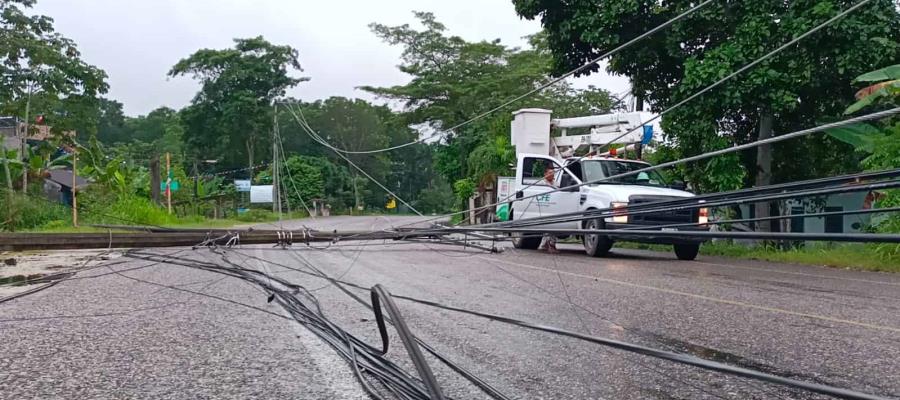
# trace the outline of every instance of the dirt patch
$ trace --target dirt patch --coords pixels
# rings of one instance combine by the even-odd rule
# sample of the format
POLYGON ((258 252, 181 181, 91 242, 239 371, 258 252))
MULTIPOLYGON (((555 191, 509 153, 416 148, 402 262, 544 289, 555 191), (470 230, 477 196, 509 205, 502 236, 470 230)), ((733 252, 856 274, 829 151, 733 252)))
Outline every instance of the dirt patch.
POLYGON ((54 280, 62 279, 72 275, 75 271, 94 265, 99 261, 120 257, 122 252, 108 252, 104 250, 91 249, 89 250, 35 251, 21 252, 0 252, 0 294, 1 298, 31 289, 38 285, 45 284, 54 280))

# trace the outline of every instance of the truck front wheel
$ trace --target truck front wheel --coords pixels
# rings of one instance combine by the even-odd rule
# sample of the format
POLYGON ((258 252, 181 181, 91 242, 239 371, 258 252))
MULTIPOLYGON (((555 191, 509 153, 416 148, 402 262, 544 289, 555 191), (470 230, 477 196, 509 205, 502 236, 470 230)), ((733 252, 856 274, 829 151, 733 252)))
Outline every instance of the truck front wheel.
POLYGON ((676 255, 679 260, 692 261, 697 257, 699 250, 701 244, 674 244, 674 251, 676 255))
POLYGON ((542 240, 542 236, 538 234, 532 234, 512 233, 512 243, 514 248, 521 249, 525 249, 532 250, 537 249, 540 245, 542 240))
MULTIPOLYGON (((593 257, 602 257, 607 255, 613 244, 613 242, 609 237, 598 234, 585 234, 582 239, 586 253, 593 257)), ((585 224, 585 229, 592 230, 603 229, 605 224, 599 219, 593 219, 587 221, 585 224)))

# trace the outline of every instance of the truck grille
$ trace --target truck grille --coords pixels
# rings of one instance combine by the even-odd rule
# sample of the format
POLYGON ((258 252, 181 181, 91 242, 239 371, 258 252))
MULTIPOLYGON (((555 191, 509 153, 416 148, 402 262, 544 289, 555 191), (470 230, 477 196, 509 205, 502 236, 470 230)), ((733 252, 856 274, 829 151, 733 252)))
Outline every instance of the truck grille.
MULTIPOLYGON (((629 223, 633 224, 648 225, 656 225, 680 223, 689 223, 697 221, 699 213, 698 209, 690 209, 688 210, 681 210, 663 211, 629 216, 629 223)), ((638 205, 645 203, 683 199, 683 197, 671 196, 645 195, 633 195, 629 197, 629 206, 638 205)))

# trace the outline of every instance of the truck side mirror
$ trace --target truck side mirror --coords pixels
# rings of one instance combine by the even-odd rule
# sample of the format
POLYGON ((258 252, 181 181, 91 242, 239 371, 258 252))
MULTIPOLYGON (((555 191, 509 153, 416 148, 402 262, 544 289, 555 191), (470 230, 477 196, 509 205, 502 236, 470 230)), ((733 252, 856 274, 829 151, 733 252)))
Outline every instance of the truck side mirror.
POLYGON ((678 190, 685 190, 686 186, 685 182, 678 180, 674 180, 669 186, 670 188, 678 190))

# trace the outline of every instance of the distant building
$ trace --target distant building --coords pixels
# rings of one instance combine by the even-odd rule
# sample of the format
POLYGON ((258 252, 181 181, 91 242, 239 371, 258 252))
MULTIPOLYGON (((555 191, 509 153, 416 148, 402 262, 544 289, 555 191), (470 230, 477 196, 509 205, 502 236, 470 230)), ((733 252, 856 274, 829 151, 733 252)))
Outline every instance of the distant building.
MULTIPOLYGON (((2 135, 3 143, 7 149, 21 149, 22 136, 25 131, 26 126, 20 118, 16 117, 5 116, 0 118, 0 137, 2 135)), ((31 134, 25 139, 32 145, 41 141, 45 141, 51 137, 51 127, 46 125, 30 124, 29 129, 31 134)), ((74 136, 74 131, 69 131, 64 134, 74 136)))
MULTIPOLYGON (((72 204, 72 195, 73 173, 71 170, 55 169, 57 170, 49 170, 49 175, 44 180, 43 189, 46 197, 51 200, 71 206, 72 204)), ((89 181, 79 176, 75 176, 75 184, 78 190, 81 190, 89 184, 89 181)))
MULTIPOLYGON (((871 222, 872 214, 857 214, 853 215, 828 215, 820 217, 798 217, 786 219, 782 221, 772 221, 773 230, 777 230, 781 227, 785 232, 808 233, 858 233, 871 222)), ((784 215, 793 215, 850 211, 872 208, 875 199, 879 198, 880 194, 876 192, 855 192, 830 195, 818 201, 811 201, 789 200, 785 202, 784 215)), ((746 205, 740 205, 741 216, 737 218, 755 218, 755 212, 754 207, 746 205)))

